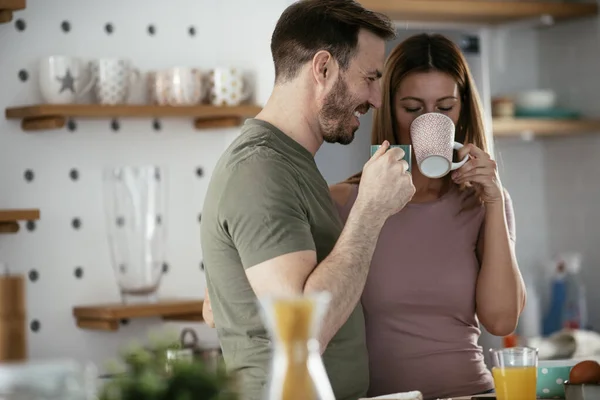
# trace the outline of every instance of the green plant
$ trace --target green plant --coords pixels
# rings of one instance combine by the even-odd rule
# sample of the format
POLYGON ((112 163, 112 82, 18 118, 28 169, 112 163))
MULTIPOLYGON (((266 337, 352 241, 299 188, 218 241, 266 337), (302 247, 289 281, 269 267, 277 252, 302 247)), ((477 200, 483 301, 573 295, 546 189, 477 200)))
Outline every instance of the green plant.
POLYGON ((109 368, 116 372, 114 377, 101 388, 98 399, 103 400, 233 400, 237 398, 232 390, 233 384, 231 377, 223 368, 212 369, 199 359, 169 359, 166 355, 170 352, 181 350, 181 346, 178 340, 166 336, 154 338, 148 346, 134 344, 129 346, 120 353, 120 363, 109 368))

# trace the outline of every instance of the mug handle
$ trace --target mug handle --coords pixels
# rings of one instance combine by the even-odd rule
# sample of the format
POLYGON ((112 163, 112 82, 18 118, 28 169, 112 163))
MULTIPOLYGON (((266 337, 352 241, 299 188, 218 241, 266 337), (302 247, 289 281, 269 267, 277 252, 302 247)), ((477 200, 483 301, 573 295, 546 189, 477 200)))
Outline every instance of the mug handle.
POLYGON ((245 76, 243 79, 243 88, 241 96, 241 102, 245 102, 249 99, 252 94, 252 89, 251 91, 250 86, 247 78, 245 76))
MULTIPOLYGON (((455 163, 453 162, 451 165, 450 171, 451 170, 455 170, 461 167, 468 161, 469 157, 468 153, 464 158, 464 159, 460 161, 455 163)), ((464 145, 460 143, 456 142, 454 142, 453 147, 454 150, 457 150, 463 147, 464 147, 464 145)))
POLYGON ((89 92, 94 86, 96 82, 97 78, 96 74, 94 73, 92 68, 91 67, 92 63, 90 62, 88 65, 89 76, 89 80, 84 88, 78 93, 75 95, 78 97, 82 96, 89 92))
POLYGON ((132 100, 131 99, 133 92, 132 88, 135 85, 141 80, 142 76, 140 69, 136 68, 132 68, 130 71, 128 85, 129 83, 129 90, 127 96, 126 102, 128 103, 132 100))

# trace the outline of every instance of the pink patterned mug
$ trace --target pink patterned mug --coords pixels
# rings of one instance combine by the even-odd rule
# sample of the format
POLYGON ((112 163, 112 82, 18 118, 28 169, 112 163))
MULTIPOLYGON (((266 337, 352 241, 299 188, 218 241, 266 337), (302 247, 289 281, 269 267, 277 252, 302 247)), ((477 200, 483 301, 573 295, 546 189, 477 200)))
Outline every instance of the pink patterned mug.
POLYGON ((459 168, 466 163, 469 157, 468 155, 462 160, 456 163, 452 161, 453 157, 453 150, 458 150, 464 146, 460 143, 454 141, 455 131, 455 126, 452 120, 444 114, 436 113, 427 113, 421 115, 414 120, 410 127, 410 133, 414 152, 418 167, 422 174, 430 178, 441 178, 451 171, 459 168))

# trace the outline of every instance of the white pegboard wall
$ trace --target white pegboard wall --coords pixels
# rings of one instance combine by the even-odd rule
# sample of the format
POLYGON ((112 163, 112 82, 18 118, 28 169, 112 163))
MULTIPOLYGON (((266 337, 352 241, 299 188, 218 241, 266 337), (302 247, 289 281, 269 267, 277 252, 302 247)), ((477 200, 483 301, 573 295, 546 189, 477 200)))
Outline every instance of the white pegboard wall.
MULTIPOLYGON (((42 218, 33 225, 23 224, 18 235, 0 235, 0 261, 6 261, 12 270, 28 275, 27 293, 28 317, 31 329, 28 337, 30 358, 67 357, 96 362, 101 369, 104 362, 115 355, 119 346, 134 338, 143 339, 147 329, 162 326, 161 320, 133 320, 116 332, 97 332, 78 329, 72 316, 72 305, 120 301, 110 261, 102 203, 101 172, 105 166, 156 164, 166 167, 168 180, 167 251, 168 270, 159 289, 159 296, 203 296, 205 281, 200 266, 202 260, 198 220, 212 168, 227 144, 240 129, 194 130, 191 119, 119 119, 117 131, 110 120, 74 120, 69 129, 24 133, 18 120, 0 120, 0 208, 40 208, 42 218), (76 230, 74 220, 80 221, 76 230)), ((236 66, 253 75, 256 102, 263 105, 272 89, 273 69, 269 46, 273 26, 287 2, 283 0, 262 0, 258 3, 241 0, 179 0, 172 2, 153 0, 106 1, 78 0, 28 0, 27 9, 15 13, 13 23, 0 25, 0 104, 2 108, 42 102, 38 87, 37 68, 40 58, 52 55, 66 55, 90 59, 108 57, 127 58, 143 72, 176 66, 194 66, 204 70, 220 66, 236 66)), ((196 324, 203 345, 216 345, 215 331, 196 324)), ((142 102, 140 96, 132 102, 142 102)))

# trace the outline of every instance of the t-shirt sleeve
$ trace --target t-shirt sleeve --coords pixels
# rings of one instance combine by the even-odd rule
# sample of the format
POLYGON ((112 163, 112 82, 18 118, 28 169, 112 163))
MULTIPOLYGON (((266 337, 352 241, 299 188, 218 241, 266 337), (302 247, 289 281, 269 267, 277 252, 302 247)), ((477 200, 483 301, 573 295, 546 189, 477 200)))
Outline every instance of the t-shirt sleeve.
POLYGON ((293 169, 282 160, 273 157, 269 158, 256 156, 237 165, 229 178, 219 209, 219 216, 222 226, 230 237, 239 254, 244 270, 278 256, 298 251, 316 249, 306 211, 303 206, 302 193, 293 169))

